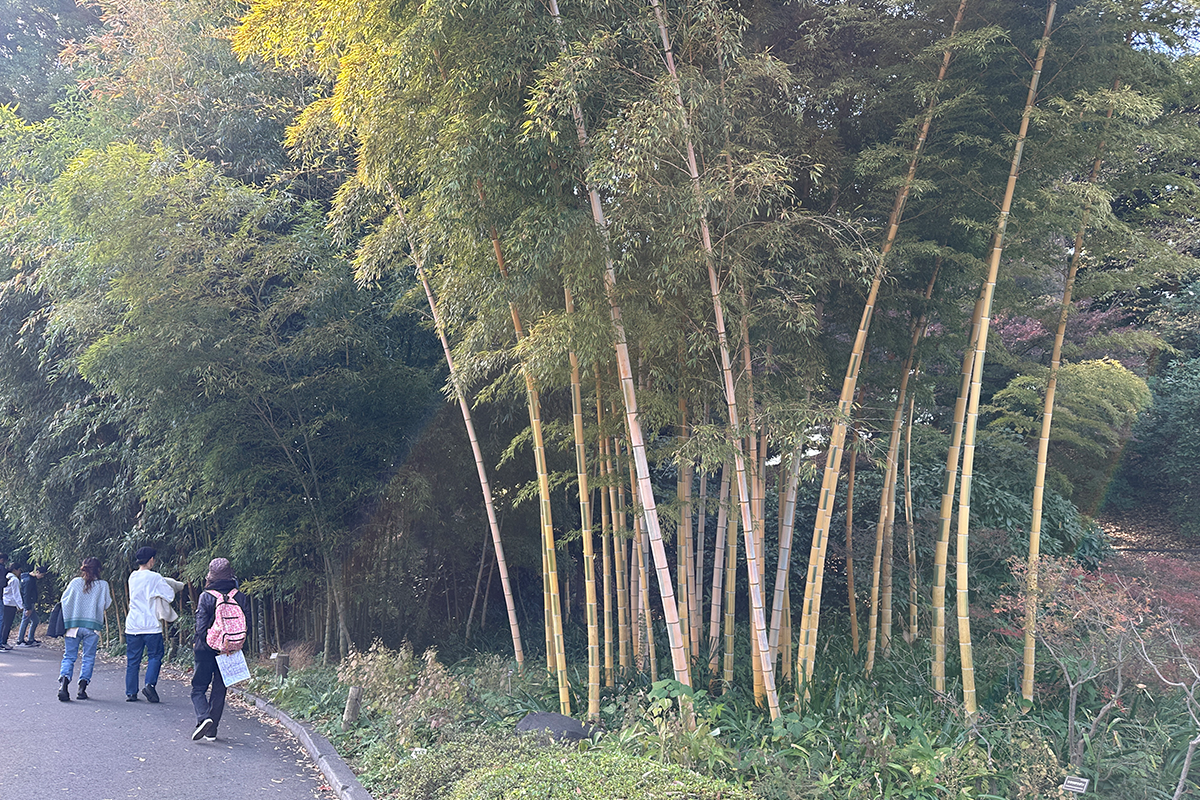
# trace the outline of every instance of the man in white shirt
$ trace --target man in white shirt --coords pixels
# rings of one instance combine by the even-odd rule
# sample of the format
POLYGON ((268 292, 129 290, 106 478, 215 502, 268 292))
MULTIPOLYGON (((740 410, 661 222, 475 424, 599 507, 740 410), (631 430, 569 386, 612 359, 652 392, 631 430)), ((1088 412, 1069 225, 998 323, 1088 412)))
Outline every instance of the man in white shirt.
POLYGON ((144 651, 147 658, 145 685, 140 692, 152 703, 159 703, 159 698, 156 689, 164 651, 164 644, 161 622, 156 610, 159 597, 169 604, 174 599, 176 589, 184 586, 180 582, 165 578, 153 570, 156 560, 156 549, 143 545, 134 556, 140 566, 128 578, 130 605, 125 627, 127 654, 126 687, 126 702, 138 701, 139 674, 144 651))
POLYGON ((21 568, 15 564, 8 569, 3 590, 3 613, 0 619, 0 650, 11 650, 12 648, 7 641, 15 619, 18 612, 24 612, 24 606, 20 592, 20 580, 21 568))

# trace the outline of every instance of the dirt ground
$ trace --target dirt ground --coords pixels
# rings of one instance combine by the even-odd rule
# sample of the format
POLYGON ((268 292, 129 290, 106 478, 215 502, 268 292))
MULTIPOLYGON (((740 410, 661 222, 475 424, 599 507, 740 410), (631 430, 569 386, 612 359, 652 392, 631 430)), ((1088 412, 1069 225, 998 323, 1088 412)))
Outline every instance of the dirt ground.
POLYGON ((1200 541, 1183 535, 1179 532, 1178 527, 1166 513, 1146 510, 1130 513, 1105 513, 1096 520, 1111 538, 1115 549, 1120 553, 1158 555, 1189 561, 1200 561, 1200 541))

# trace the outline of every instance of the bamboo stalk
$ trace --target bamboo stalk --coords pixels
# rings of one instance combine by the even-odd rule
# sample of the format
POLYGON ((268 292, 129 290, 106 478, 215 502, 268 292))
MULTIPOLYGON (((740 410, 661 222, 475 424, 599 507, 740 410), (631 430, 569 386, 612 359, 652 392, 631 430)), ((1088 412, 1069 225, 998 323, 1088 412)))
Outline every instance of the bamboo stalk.
POLYGON ((598 365, 595 370, 596 385, 597 445, 599 468, 602 477, 600 493, 601 507, 602 562, 604 602, 603 611, 605 684, 611 689, 615 684, 615 672, 613 656, 613 613, 614 595, 613 576, 615 527, 613 523, 613 508, 611 492, 612 473, 608 456, 608 440, 604 433, 603 408, 599 370, 598 365))
MULTIPOLYGON (((1030 704, 1033 699, 1036 641, 1036 613, 1038 594, 1038 570, 1045 481, 1048 459, 1049 440, 1055 403, 1056 388, 1067 321, 1072 300, 1073 287, 1082 255, 1084 240, 1091 211, 1091 203, 1087 202, 1082 209, 1080 223, 1075 236, 1074 247, 1065 282, 1051 358, 1050 370, 1044 399, 1042 420, 1039 436, 1029 544, 1024 626, 1022 697, 1030 704)), ((1088 180, 1089 185, 1096 185, 1106 144, 1103 140, 1099 143, 1088 180)), ((1106 123, 1112 120, 1115 109, 1111 104, 1107 112, 1106 123)), ((1119 78, 1112 87, 1115 92, 1119 87, 1119 78)))
MULTIPOLYGON (((570 715, 570 695, 566 666, 562 624, 562 613, 553 525, 549 473, 540 408, 540 395, 527 364, 522 363, 521 370, 525 381, 527 405, 533 442, 533 450, 538 480, 540 514, 545 562, 545 585, 549 600, 550 638, 548 645, 553 647, 553 672, 557 678, 561 714, 570 715)), ((507 280, 509 276, 496 228, 492 227, 490 232, 494 256, 502 277, 507 280)), ((525 336, 523 324, 515 302, 510 301, 509 306, 517 342, 521 342, 525 336)), ((484 200, 482 185, 476 184, 480 199, 484 200)))
MULTIPOLYGON (((675 680, 690 686, 689 666, 684 648, 676 598, 661 532, 647 458, 625 328, 621 309, 616 299, 616 273, 611 253, 607 252, 608 225, 599 193, 594 186, 587 185, 587 192, 594 221, 606 245, 604 283, 613 329, 615 350, 630 447, 632 451, 637 479, 634 483, 641 506, 641 516, 646 528, 654 560, 671 652, 675 680)), ((577 102, 571 106, 578 142, 585 154, 589 151, 588 137, 581 107, 577 102)), ((561 37, 562 22, 557 0, 549 0, 550 13, 561 37)), ((560 50, 565 55, 567 51, 566 40, 559 38, 560 50)))
POLYGON ((729 502, 731 465, 727 462, 722 470, 722 479, 719 492, 718 507, 714 547, 714 558, 712 574, 709 637, 710 671, 715 675, 717 671, 721 639, 722 604, 725 569, 727 531, 729 522, 728 507, 729 502))
POLYGON ((974 721, 977 712, 972 644, 970 631, 968 549, 970 525, 970 506, 976 431, 992 302, 1010 214, 1032 110, 1035 104, 1042 68, 1050 39, 1057 2, 1051 0, 1016 140, 1007 183, 994 235, 987 278, 984 287, 980 331, 977 341, 964 432, 962 478, 960 487, 956 555, 956 586, 960 657, 962 666, 963 706, 969 724, 974 721))
POLYGON ((787 581, 790 570, 792 540, 794 527, 793 523, 802 454, 800 448, 796 446, 790 459, 786 489, 781 494, 781 504, 782 512, 779 517, 779 551, 772 608, 769 644, 772 662, 776 659, 779 650, 780 634, 784 616, 787 581))
MULTIPOLYGON (((798 659, 804 680, 811 679, 816 653, 816 639, 820 617, 820 601, 829 529, 845 440, 846 422, 850 415, 859 372, 865 351, 865 345, 887 258, 893 247, 906 203, 915 179, 916 170, 932 123, 937 102, 936 90, 931 96, 915 143, 906 178, 897 193, 889 220, 888 230, 864 308, 839 398, 838 415, 833 422, 825 470, 818 502, 817 516, 807 572, 801 624, 798 659)), ((952 56, 952 49, 947 45, 936 80, 937 87, 944 81, 952 56)), ((966 0, 961 1, 947 42, 954 38, 965 13, 966 0)))
POLYGON ((912 433, 915 416, 915 392, 909 398, 908 426, 906 431, 904 464, 905 468, 905 516, 906 522, 909 577, 909 609, 908 630, 905 638, 908 643, 915 643, 918 635, 918 596, 917 563, 913 510, 913 502, 911 480, 911 451, 912 433))
POLYGON ((951 431, 951 443, 947 453, 946 469, 946 483, 940 506, 939 531, 935 552, 932 600, 933 621, 931 631, 933 655, 931 671, 934 692, 945 693, 945 600, 948 559, 948 549, 953 511, 953 501, 957 482, 967 402, 982 309, 982 296, 977 300, 972 316, 972 332, 964 353, 961 371, 960 389, 957 397, 951 431))
POLYGON ((750 485, 747 478, 745 459, 738 433, 740 426, 728 339, 711 235, 704 201, 690 125, 672 49, 661 6, 657 0, 649 0, 657 22, 664 58, 677 108, 683 120, 688 172, 697 204, 701 243, 704 251, 717 335, 729 427, 735 447, 735 461, 750 577, 751 623, 754 646, 758 648, 758 665, 762 671, 763 687, 771 719, 776 719, 780 713, 773 668, 770 662, 761 581, 760 551, 757 543, 751 508, 750 485))
POLYGON ((500 574, 518 671, 524 672, 524 655, 519 625, 500 532, 486 467, 473 423, 473 417, 452 354, 441 315, 430 283, 424 267, 423 249, 416 246, 415 236, 408 224, 402 207, 393 193, 393 206, 402 224, 408 233, 413 261, 418 277, 422 284, 448 368, 451 384, 462 415, 474 457, 493 545, 500 574))
MULTIPOLYGON (((723 680, 726 687, 732 686, 734 677, 735 637, 736 568, 738 514, 729 514, 728 519, 729 529, 726 538, 725 571, 724 629, 724 643, 723 680)), ((738 490, 731 477, 730 494, 738 490)), ((732 502, 740 502, 740 499, 730 497, 732 502)))
MULTIPOLYGON (((680 502, 680 518, 677 530, 676 555, 676 583, 681 601, 679 605, 681 628, 689 634, 684 637, 684 644, 689 663, 697 649, 691 644, 691 619, 695 593, 692 579, 691 532, 691 503, 692 481, 691 464, 680 461, 677 483, 677 495, 680 502)), ((680 419, 680 444, 686 444, 689 435, 686 400, 681 393, 678 399, 680 419)))
MULTIPOLYGON (((857 451, 851 445, 847 482, 845 540, 846 552, 848 609, 850 620, 852 648, 853 654, 858 655, 860 645, 856 603, 856 591, 854 575, 853 534, 854 504, 854 494, 856 473, 857 451)), ((857 442, 857 431, 852 425, 849 430, 851 441, 857 442)))
MULTIPOLYGON (((592 516, 583 421, 582 387, 578 356, 572 347, 568 352, 571 371, 571 389, 573 426, 584 561, 585 601, 588 648, 588 721, 597 721, 600 715, 600 685, 601 681, 600 636, 597 601, 594 546, 592 532, 592 516)), ((564 283, 565 309, 568 314, 574 314, 574 302, 569 288, 564 283)))

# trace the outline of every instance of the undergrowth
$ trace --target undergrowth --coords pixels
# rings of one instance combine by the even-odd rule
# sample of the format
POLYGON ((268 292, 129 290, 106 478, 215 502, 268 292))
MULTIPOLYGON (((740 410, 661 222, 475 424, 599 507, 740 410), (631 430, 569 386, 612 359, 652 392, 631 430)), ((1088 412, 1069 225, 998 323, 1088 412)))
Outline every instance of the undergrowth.
MULTIPOLYGON (((1180 695, 1141 684, 1085 744, 1082 763, 1067 767, 1067 720, 1051 669, 1041 671, 1042 701, 1030 710, 1012 690, 1017 647, 1003 639, 981 669, 979 687, 986 704, 971 724, 962 716, 952 679, 946 697, 928 691, 928 652, 898 643, 869 678, 863 675, 861 655, 827 653, 804 703, 785 685, 782 714, 773 721, 745 689, 693 690, 674 681, 627 675, 603 691, 598 731, 588 740, 560 748, 513 732, 516 721, 532 710, 557 710, 556 689, 538 669, 519 673, 507 659, 485 654, 447 666, 433 649, 417 656, 407 645, 396 652, 377 644, 346 659, 339 669, 310 666, 280 682, 264 672, 254 677, 249 690, 317 726, 354 765, 363 783, 377 798, 455 800, 462 798, 711 798, 896 800, 1071 798, 1060 788, 1069 773, 1092 780, 1089 796, 1149 800, 1171 797, 1191 731, 1180 695), (363 712, 347 732, 340 729, 342 712, 350 685, 364 688, 363 712)), ((1102 683, 1080 694, 1083 724, 1107 701, 1102 683)))

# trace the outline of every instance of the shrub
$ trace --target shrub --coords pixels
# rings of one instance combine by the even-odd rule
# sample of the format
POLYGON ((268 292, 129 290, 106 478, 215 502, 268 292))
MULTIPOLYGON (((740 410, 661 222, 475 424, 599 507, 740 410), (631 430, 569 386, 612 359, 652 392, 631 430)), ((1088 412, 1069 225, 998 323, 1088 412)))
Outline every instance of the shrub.
POLYGON ((468 691, 450 671, 437 660, 437 651, 431 648, 417 661, 410 646, 406 643, 397 651, 392 651, 376 640, 368 651, 350 653, 339 669, 339 677, 344 684, 362 687, 365 707, 393 715, 396 727, 397 744, 402 747, 426 746, 443 739, 477 716, 478 705, 472 702, 468 691))
POLYGON ((514 800, 518 798, 537 798, 541 800, 673 800, 750 800, 753 796, 749 791, 718 779, 705 777, 686 769, 611 750, 590 749, 572 750, 551 746, 536 752, 531 758, 513 759, 509 757, 467 775, 447 797, 453 800, 514 800))
POLYGON ((475 771, 511 761, 525 761, 535 757, 542 747, 533 737, 518 737, 508 733, 474 731, 444 742, 436 748, 426 751, 401 752, 385 745, 378 746, 364 758, 364 782, 376 798, 402 798, 406 800, 443 800, 450 797, 459 781, 475 771))

